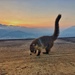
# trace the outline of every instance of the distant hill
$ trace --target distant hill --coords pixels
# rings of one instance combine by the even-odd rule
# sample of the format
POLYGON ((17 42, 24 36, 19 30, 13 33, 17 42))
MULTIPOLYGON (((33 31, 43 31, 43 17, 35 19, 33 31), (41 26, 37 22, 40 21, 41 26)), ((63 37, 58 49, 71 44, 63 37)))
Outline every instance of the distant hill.
POLYGON ((71 26, 73 27, 70 27, 61 32, 60 37, 75 37, 75 26, 71 26))
POLYGON ((30 38, 34 38, 46 35, 51 35, 53 33, 53 29, 47 28, 29 28, 25 27, 13 26, 12 25, 10 26, 0 24, 0 39, 19 39, 30 38))
POLYGON ((21 39, 25 38, 29 38, 29 37, 33 38, 32 34, 33 36, 33 34, 25 32, 18 30, 16 31, 7 32, 6 34, 5 34, 1 36, 1 38, 6 39, 20 39, 23 38, 21 39))
MULTIPOLYGON (((46 35, 52 35, 54 30, 55 29, 47 28, 30 28, 24 27, 14 26, 10 25, 10 26, 0 24, 0 39, 22 39, 31 38, 35 38, 46 35)), ((75 37, 75 26, 71 26, 73 27, 70 27, 60 32, 59 38, 60 37, 75 37)))

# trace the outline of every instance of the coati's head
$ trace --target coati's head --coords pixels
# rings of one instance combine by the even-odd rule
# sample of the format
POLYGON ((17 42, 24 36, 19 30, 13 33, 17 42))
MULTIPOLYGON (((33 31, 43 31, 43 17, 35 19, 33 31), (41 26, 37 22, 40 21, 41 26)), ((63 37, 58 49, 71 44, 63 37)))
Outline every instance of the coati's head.
POLYGON ((36 53, 35 46, 35 44, 31 44, 30 47, 30 53, 31 51, 30 55, 32 55, 32 53, 36 53))

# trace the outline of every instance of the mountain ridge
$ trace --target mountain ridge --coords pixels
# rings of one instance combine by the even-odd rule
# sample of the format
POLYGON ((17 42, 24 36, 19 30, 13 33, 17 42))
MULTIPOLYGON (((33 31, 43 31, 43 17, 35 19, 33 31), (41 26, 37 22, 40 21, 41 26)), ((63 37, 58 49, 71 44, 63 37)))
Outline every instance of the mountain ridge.
POLYGON ((75 26, 72 26, 68 28, 61 32, 60 37, 75 37, 75 26))
POLYGON ((52 29, 48 28, 50 29, 46 28, 30 28, 24 27, 14 26, 10 25, 12 26, 8 26, 0 24, 0 32, 1 36, 0 34, 0 39, 13 39, 11 38, 16 39, 30 38, 35 38, 45 35, 50 35, 52 33, 52 29))
MULTIPOLYGON (((29 28, 25 27, 13 26, 12 25, 10 26, 0 24, 0 39, 18 39, 31 38, 37 38, 38 37, 47 35, 50 36, 53 34, 54 30, 55 29, 47 28, 29 28)), ((75 26, 72 26, 62 31, 60 31, 59 37, 75 37, 75 26)))

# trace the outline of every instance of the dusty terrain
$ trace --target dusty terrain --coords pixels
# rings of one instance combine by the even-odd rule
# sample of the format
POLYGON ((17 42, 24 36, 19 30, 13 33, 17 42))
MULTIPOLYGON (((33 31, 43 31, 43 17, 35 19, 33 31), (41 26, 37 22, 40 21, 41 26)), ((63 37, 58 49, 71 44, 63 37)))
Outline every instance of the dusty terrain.
MULTIPOLYGON (((45 55, 41 53, 41 56, 37 57, 37 56, 33 54, 34 55, 30 55, 29 50, 29 46, 32 40, 23 40, 7 41, 0 41, 0 75, 75 75, 75 42, 74 43, 72 39, 72 41, 70 40, 71 41, 67 41, 63 39, 57 39, 59 40, 55 41, 55 43, 49 55, 45 55)), ((43 49, 42 52, 44 51, 43 49)), ((74 40, 75 41, 75 39, 74 40)))

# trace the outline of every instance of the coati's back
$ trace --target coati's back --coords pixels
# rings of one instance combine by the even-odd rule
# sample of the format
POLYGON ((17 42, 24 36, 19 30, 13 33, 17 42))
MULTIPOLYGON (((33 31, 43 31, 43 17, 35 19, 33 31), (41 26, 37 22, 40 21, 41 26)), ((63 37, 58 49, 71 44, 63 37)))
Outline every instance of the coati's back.
POLYGON ((53 36, 43 36, 37 39, 40 39, 44 46, 46 46, 50 43, 53 42, 53 36))

